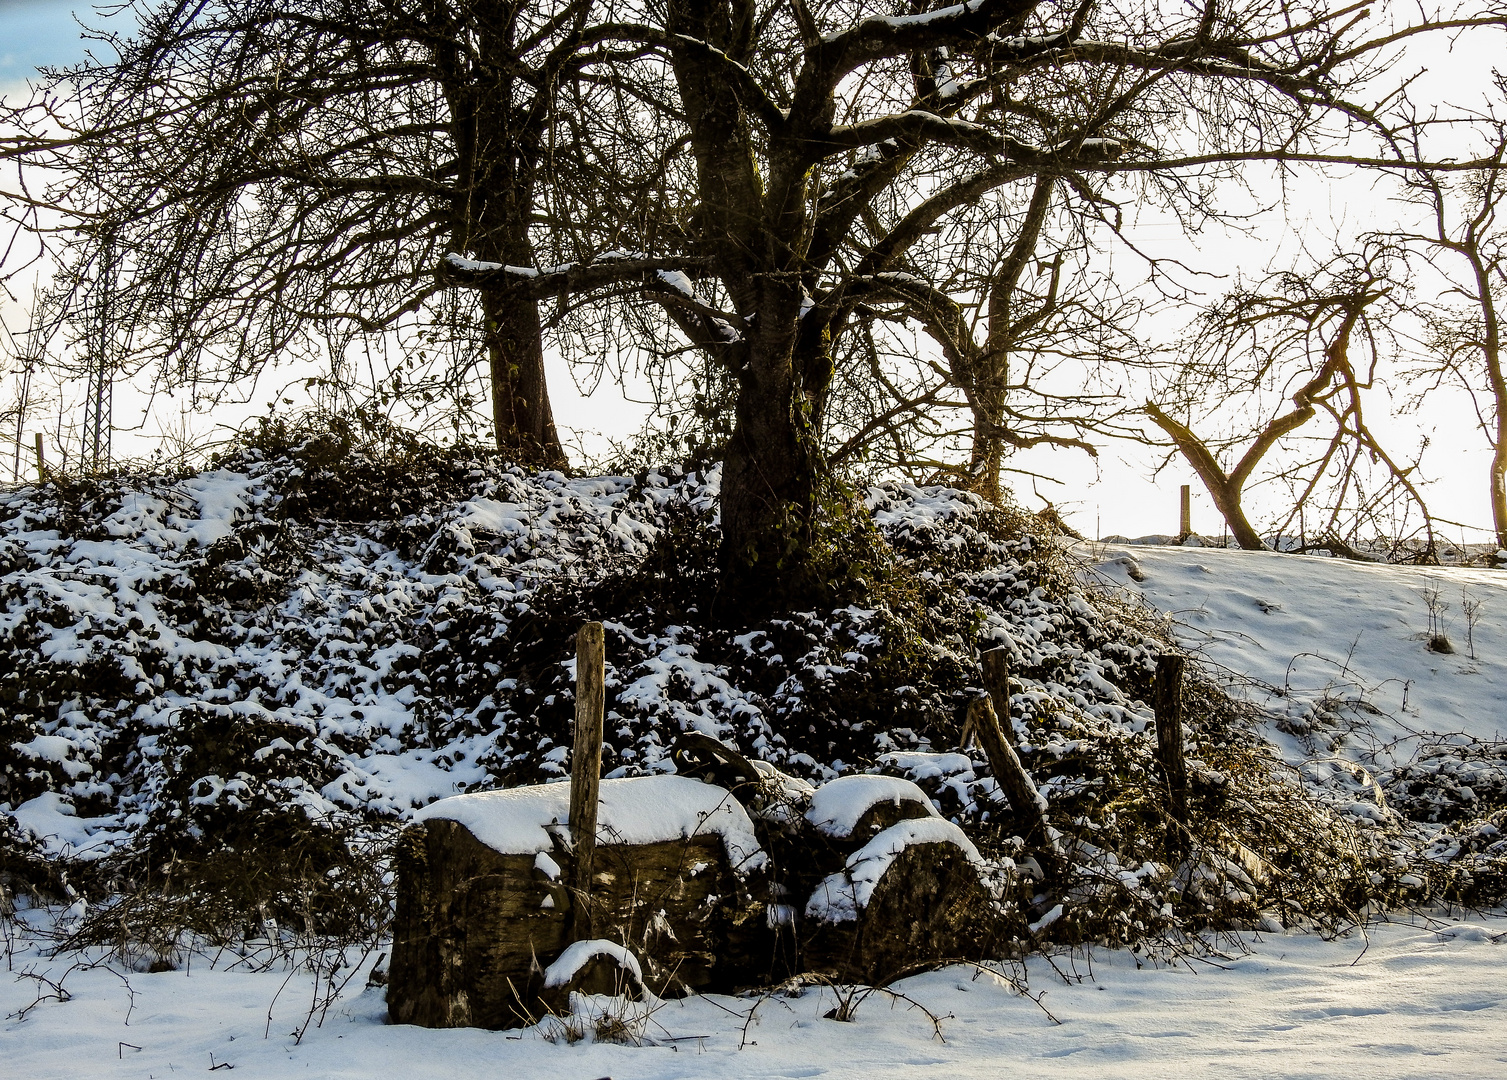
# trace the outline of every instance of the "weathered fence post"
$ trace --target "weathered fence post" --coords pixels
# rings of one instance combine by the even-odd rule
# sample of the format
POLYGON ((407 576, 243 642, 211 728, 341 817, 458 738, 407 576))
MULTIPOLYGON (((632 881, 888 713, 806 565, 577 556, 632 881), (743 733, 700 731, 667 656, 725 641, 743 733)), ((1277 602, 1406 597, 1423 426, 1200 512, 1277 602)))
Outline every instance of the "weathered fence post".
POLYGON ((572 936, 578 940, 592 937, 590 896, 597 826, 605 699, 604 676, 604 630, 601 622, 588 622, 579 630, 576 641, 576 676, 574 736, 571 760, 571 789, 568 821, 574 853, 572 878, 572 936))
POLYGON ((1045 817, 1046 803, 1022 764, 1002 725, 1009 722, 1009 684, 1008 651, 1001 648, 984 652, 980 658, 987 697, 976 699, 969 707, 965 729, 975 735, 983 748, 997 782, 1005 793, 1027 836, 1038 833, 1042 843, 1050 846, 1051 840, 1045 817))
POLYGON ((44 437, 42 432, 35 432, 34 440, 38 479, 38 483, 45 483, 47 479, 44 451, 44 437))
POLYGON ((1191 523, 1191 485, 1182 485, 1180 493, 1180 518, 1179 541, 1185 540, 1192 534, 1191 523))
POLYGON ((1169 818, 1167 826, 1167 849, 1174 855, 1186 854, 1188 846, 1188 780, 1184 751, 1182 713, 1182 684, 1185 662, 1182 656, 1166 654, 1158 658, 1154 684, 1154 707, 1157 738, 1157 759, 1163 781, 1167 789, 1169 802, 1169 818))

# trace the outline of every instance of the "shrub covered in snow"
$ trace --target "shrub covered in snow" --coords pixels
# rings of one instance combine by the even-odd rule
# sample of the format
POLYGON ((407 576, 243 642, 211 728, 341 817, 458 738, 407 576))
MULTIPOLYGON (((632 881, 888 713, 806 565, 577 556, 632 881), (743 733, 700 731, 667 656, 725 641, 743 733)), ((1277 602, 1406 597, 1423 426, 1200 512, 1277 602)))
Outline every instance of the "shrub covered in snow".
MULTIPOLYGON (((716 567, 718 469, 592 478, 520 471, 473 450, 363 443, 340 425, 305 432, 270 426, 203 474, 64 481, 0 492, 0 741, 5 746, 0 825, 7 869, 35 875, 35 858, 140 868, 273 852, 319 881, 339 876, 345 841, 373 823, 402 821, 439 796, 557 779, 567 775, 575 632, 585 618, 607 627, 606 776, 672 773, 675 736, 694 729, 809 781, 869 770, 913 779, 989 858, 1024 857, 1010 813, 979 751, 957 752, 962 715, 980 689, 979 650, 1007 648, 1014 678, 1007 725, 1079 872, 1053 933, 1130 941, 1182 916, 1257 919, 1276 888, 1233 874, 1235 841, 1277 871, 1271 881, 1317 880, 1303 868, 1325 858, 1326 901, 1352 903, 1377 871, 1328 830, 1327 811, 1298 797, 1212 689, 1192 712, 1196 811, 1207 825, 1218 887, 1159 863, 1162 803, 1151 757, 1150 675, 1164 643, 1153 620, 1083 582, 1051 534, 1031 516, 950 489, 892 486, 867 489, 832 607, 742 620, 719 605, 716 567), (1268 811, 1278 794, 1290 821, 1273 822, 1268 811)), ((1028 888, 1018 915, 1021 936, 1037 919, 1028 888)))

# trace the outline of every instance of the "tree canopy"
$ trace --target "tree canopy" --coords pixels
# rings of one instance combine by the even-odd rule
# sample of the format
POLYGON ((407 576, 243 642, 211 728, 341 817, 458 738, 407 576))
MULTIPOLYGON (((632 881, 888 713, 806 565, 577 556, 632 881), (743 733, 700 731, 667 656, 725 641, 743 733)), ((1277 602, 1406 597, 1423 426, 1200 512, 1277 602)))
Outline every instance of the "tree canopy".
POLYGON ((691 350, 730 388, 721 517, 729 589, 767 594, 771 571, 797 594, 808 587, 825 520, 845 514, 831 463, 945 406, 965 408, 973 436, 969 481, 994 494, 1005 449, 1047 443, 1085 448, 1126 403, 1087 394, 1065 399, 1038 386, 1034 356, 1097 357, 1134 348, 1133 301, 1089 272, 1090 234, 1114 235, 1126 199, 1155 203, 1191 228, 1219 214, 1216 194, 1249 164, 1416 171, 1418 118, 1393 63, 1411 37, 1503 25, 1492 8, 1407 14, 1294 0, 1206 0, 1201 4, 1010 0, 896 4, 891 0, 576 0, 562 5, 523 0, 256 0, 252 4, 142 4, 140 35, 110 41, 119 58, 61 72, 43 93, 65 142, 39 156, 55 169, 79 227, 64 249, 63 292, 86 281, 102 250, 120 252, 111 316, 133 330, 136 363, 159 362, 178 378, 235 382, 282 354, 349 332, 387 341, 394 330, 464 341, 451 382, 479 362, 488 369, 497 444, 550 462, 562 459, 544 379, 545 348, 584 320, 636 348, 691 350), (886 372, 878 342, 904 323, 921 328, 940 352, 932 386, 909 391, 886 372))

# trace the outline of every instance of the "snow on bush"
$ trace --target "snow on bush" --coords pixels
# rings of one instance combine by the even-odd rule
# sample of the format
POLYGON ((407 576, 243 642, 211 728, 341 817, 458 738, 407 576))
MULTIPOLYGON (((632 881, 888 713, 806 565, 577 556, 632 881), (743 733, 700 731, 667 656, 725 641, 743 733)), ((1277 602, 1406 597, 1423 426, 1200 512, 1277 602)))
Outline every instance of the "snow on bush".
MULTIPOLYGON (((977 678, 973 656, 979 645, 1008 645, 1022 677, 1017 698, 1037 760, 1052 763, 1075 750, 1074 724, 1085 721, 1129 738, 1149 722, 1145 706, 1116 685, 1148 668, 1149 649, 1111 642, 1082 603, 1057 603, 1033 578, 1032 537, 1002 543, 976 527, 988 510, 975 498, 942 489, 871 489, 867 503, 896 548, 917 557, 915 609, 934 612, 919 628, 912 613, 877 607, 794 613, 734 632, 709 628, 705 600, 718 473, 580 478, 515 470, 456 453, 422 477, 435 500, 421 507, 392 471, 353 452, 323 460, 318 443, 242 452, 214 471, 182 478, 133 476, 0 492, 0 726, 10 753, 0 798, 50 853, 93 857, 148 833, 198 840, 237 832, 237 821, 277 809, 320 823, 349 817, 403 819, 437 797, 564 776, 573 675, 570 637, 584 617, 605 617, 608 633, 606 774, 615 777, 674 771, 667 752, 678 731, 697 728, 791 772, 818 780, 871 766, 882 753, 946 748, 977 678)), ((960 790, 960 801, 987 815, 992 783, 986 778, 960 790)))
MULTIPOLYGON (((365 824, 406 821, 437 798, 561 779, 568 773, 575 633, 584 619, 603 620, 607 635, 605 773, 608 779, 673 774, 676 735, 695 729, 793 777, 819 784, 850 773, 881 772, 917 783, 940 817, 964 827, 993 860, 1023 855, 1008 806, 979 752, 956 752, 964 711, 980 691, 979 650, 1007 649, 1013 678, 1006 728, 1044 797, 1079 877, 1056 931, 1125 941, 1149 933, 1188 889, 1161 866, 1161 795, 1151 753, 1150 681, 1156 655, 1168 645, 1154 619, 1080 577, 1055 540, 1028 516, 943 487, 873 486, 861 494, 870 521, 830 605, 731 625, 715 615, 718 470, 596 477, 520 471, 473 452, 403 444, 375 449, 339 431, 265 432, 206 472, 184 477, 134 475, 0 490, 0 744, 8 748, 0 790, 0 845, 79 861, 131 850, 166 859, 197 851, 295 850, 318 871, 318 846, 297 848, 308 829, 344 836, 365 824)), ((1280 865, 1289 911, 1320 903, 1357 904, 1418 874, 1406 843, 1356 845, 1282 777, 1258 741, 1231 730, 1229 702, 1204 687, 1190 712, 1194 804, 1214 845, 1226 833, 1280 865), (1292 884, 1323 880, 1323 897, 1292 884)), ((1246 898, 1243 918, 1257 919, 1267 898, 1246 898)))

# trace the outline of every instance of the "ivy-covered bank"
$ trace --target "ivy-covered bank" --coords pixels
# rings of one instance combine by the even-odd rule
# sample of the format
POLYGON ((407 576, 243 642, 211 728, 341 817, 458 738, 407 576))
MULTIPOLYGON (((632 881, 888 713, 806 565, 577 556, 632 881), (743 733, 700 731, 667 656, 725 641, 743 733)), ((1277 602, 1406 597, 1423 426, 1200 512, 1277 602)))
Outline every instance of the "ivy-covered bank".
POLYGON ((1189 699, 1195 857, 1175 866, 1161 846, 1165 808, 1153 763, 1149 686, 1156 655, 1167 647, 1154 616, 1085 579, 1051 530, 1031 516, 951 489, 887 485, 855 493, 851 526, 829 539, 830 603, 742 622, 717 600, 717 469, 600 477, 524 472, 475 453, 392 439, 374 446, 337 425, 306 436, 273 424, 202 474, 59 480, 0 492, 0 850, 8 888, 217 895, 223 922, 256 921, 281 904, 337 922, 343 889, 366 888, 382 907, 381 837, 420 806, 453 793, 550 781, 567 775, 574 633, 584 619, 601 619, 607 632, 607 776, 673 771, 676 736, 695 730, 808 781, 869 770, 913 778, 1017 884, 999 895, 1005 938, 1158 942, 1188 925, 1336 924, 1370 904, 1482 890, 1483 867, 1467 880, 1446 862, 1427 860, 1406 819, 1357 831, 1352 792, 1333 797, 1282 770, 1236 705, 1196 678, 1189 699), (1044 797, 1069 874, 1044 889, 980 750, 958 751, 963 715, 980 690, 979 651, 1008 648, 1014 680, 1007 729, 1044 797))

